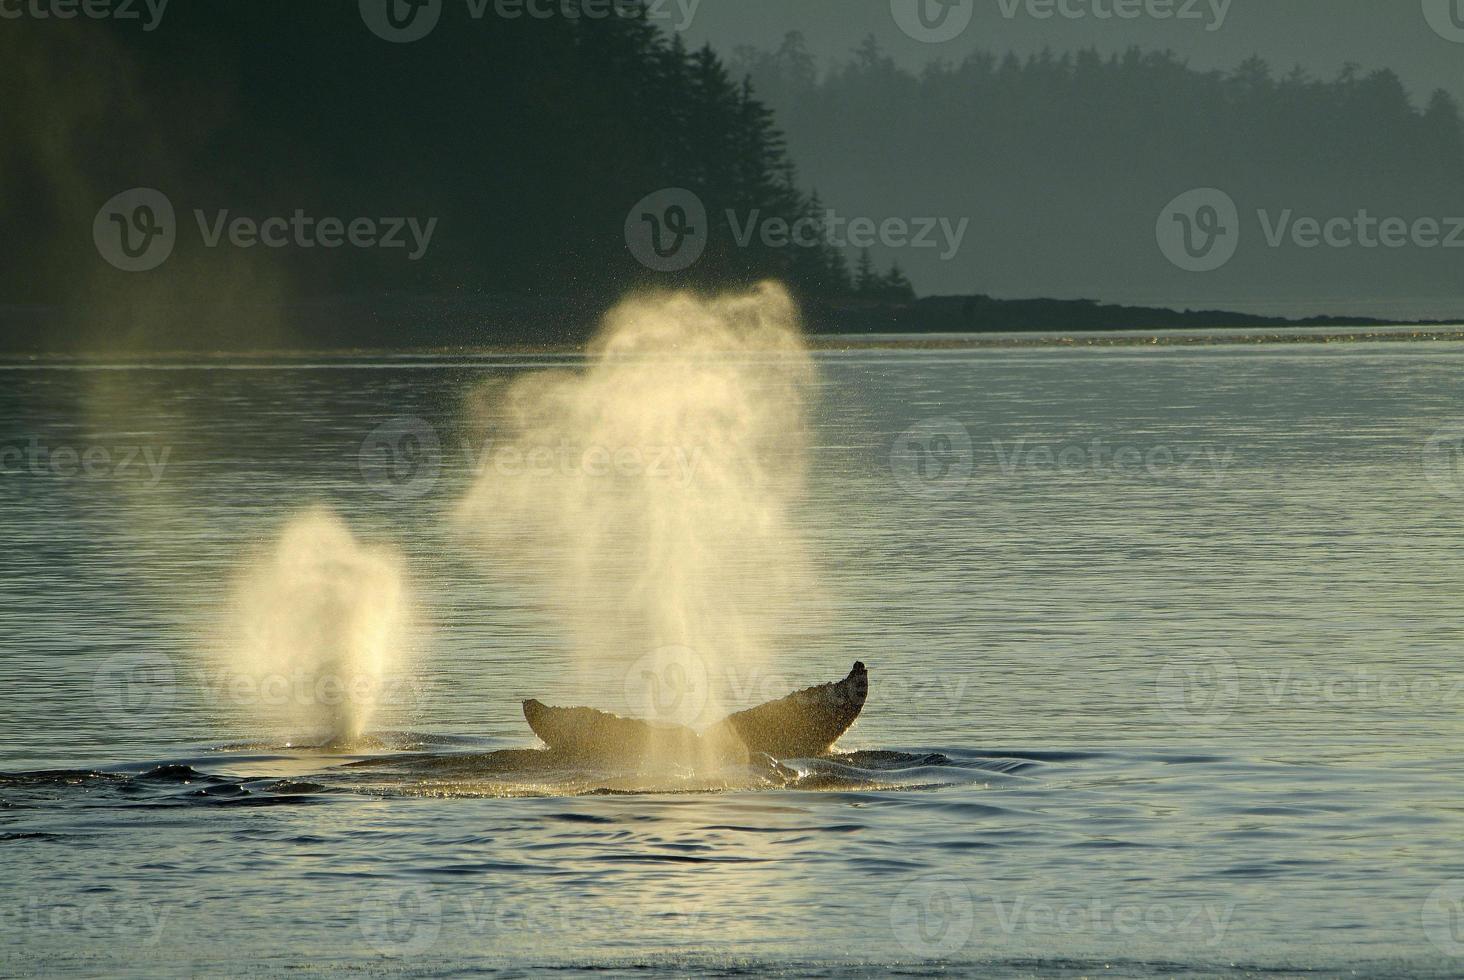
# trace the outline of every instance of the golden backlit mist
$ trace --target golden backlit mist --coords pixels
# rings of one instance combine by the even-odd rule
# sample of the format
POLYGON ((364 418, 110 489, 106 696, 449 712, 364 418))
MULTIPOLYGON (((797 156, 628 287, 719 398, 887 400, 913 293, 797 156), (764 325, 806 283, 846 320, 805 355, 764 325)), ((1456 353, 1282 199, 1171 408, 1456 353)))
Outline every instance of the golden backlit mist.
POLYGON ((382 698, 399 681, 410 644, 410 607, 400 557, 390 549, 361 545, 338 515, 322 507, 299 513, 284 526, 268 552, 259 556, 236 582, 231 632, 221 651, 230 683, 245 681, 248 723, 264 729, 261 733, 348 743, 365 733, 382 698))
POLYGON ((536 575, 583 668, 625 678, 625 691, 606 691, 602 707, 689 724, 709 722, 724 710, 715 692, 735 672, 745 679, 768 665, 780 633, 794 622, 813 582, 791 509, 803 489, 807 447, 807 401, 815 372, 792 299, 782 287, 768 282, 749 291, 706 298, 684 291, 633 296, 611 309, 579 369, 541 371, 475 394, 476 422, 491 441, 476 479, 457 514, 483 544, 486 558, 536 575))

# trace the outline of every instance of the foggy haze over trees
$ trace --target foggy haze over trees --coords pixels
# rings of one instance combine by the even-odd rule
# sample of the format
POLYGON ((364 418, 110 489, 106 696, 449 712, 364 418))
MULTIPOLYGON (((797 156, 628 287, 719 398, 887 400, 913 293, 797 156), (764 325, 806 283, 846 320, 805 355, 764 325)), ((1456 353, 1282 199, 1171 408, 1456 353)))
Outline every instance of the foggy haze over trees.
POLYGON ((1280 247, 1271 247, 1258 211, 1265 210, 1274 232, 1284 217, 1353 218, 1364 208, 1373 218, 1440 219, 1464 216, 1464 143, 1456 100, 1442 89, 1415 101, 1391 70, 1363 73, 1350 64, 1325 80, 1250 58, 1230 71, 1195 71, 1171 52, 1134 50, 1105 57, 1090 49, 1029 56, 981 52, 954 63, 934 60, 919 74, 899 67, 871 37, 843 62, 820 65, 795 33, 775 51, 738 47, 729 63, 776 109, 802 173, 830 198, 874 216, 928 214, 971 218, 972 231, 958 258, 948 261, 911 249, 899 255, 920 294, 987 292, 1000 296, 1056 296, 1167 303, 1222 302, 1234 306, 1303 309, 1420 297, 1455 298, 1464 293, 1457 271, 1464 251, 1448 248, 1302 248, 1283 235, 1280 247), (1171 266, 1155 247, 1154 221, 1172 197, 1196 187, 1219 187, 1236 200, 1242 221, 1242 245, 1227 267, 1200 278, 1171 266))

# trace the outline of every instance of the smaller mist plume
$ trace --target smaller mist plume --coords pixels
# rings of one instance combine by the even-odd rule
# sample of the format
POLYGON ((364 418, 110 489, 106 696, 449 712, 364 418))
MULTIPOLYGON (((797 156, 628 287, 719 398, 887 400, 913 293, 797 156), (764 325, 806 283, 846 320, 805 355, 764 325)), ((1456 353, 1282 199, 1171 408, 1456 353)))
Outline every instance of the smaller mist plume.
POLYGON ((536 372, 478 393, 479 427, 490 439, 478 478, 461 504, 458 514, 486 544, 488 561, 536 571, 549 607, 563 624, 584 676, 610 677, 613 688, 602 692, 601 706, 688 724, 709 721, 721 711, 719 691, 766 668, 783 635, 801 619, 813 582, 792 510, 803 489, 807 450, 806 401, 815 373, 793 301, 783 287, 767 282, 750 291, 705 298, 686 291, 632 296, 609 312, 582 369, 536 372))
POLYGON ((391 686, 400 682, 410 631, 409 606, 401 560, 393 550, 360 545, 342 519, 326 508, 314 508, 287 522, 269 551, 256 559, 237 582, 234 600, 234 630, 226 650, 229 687, 244 703, 247 723, 265 728, 270 734, 330 742, 349 742, 363 735, 391 686))

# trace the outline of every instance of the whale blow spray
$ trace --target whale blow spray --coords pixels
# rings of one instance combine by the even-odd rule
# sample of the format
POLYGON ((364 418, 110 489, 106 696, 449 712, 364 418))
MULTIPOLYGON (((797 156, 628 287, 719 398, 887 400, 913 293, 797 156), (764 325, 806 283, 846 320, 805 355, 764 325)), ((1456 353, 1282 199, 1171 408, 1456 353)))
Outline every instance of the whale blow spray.
POLYGON ((491 441, 477 478, 459 507, 458 516, 485 540, 492 555, 535 570, 545 599, 566 628, 582 668, 612 680, 602 697, 603 707, 690 725, 720 714, 721 691, 757 679, 786 630, 796 625, 811 584, 806 555, 791 512, 804 486, 807 444, 807 399, 816 374, 790 295, 779 285, 766 283, 746 292, 706 298, 686 291, 633 296, 609 311, 581 369, 539 371, 477 394, 478 422, 491 441))
POLYGON ((323 507, 298 514, 283 527, 270 549, 256 558, 235 584, 232 633, 227 646, 229 681, 246 713, 245 723, 279 735, 345 743, 362 736, 390 686, 398 682, 411 629, 401 561, 392 550, 362 546, 341 518, 323 507))

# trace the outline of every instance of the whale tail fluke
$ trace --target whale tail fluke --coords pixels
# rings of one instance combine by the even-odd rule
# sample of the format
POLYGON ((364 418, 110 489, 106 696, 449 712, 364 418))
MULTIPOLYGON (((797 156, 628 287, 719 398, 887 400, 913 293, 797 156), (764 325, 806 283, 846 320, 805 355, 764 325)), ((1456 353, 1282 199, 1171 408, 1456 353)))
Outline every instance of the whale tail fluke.
POLYGON ((845 679, 799 690, 784 697, 725 717, 701 733, 685 726, 632 719, 585 707, 559 708, 531 699, 522 702, 525 718, 532 730, 550 749, 576 757, 633 761, 653 756, 664 759, 720 758, 764 754, 778 758, 811 758, 827 753, 859 716, 869 691, 866 665, 857 661, 845 679))
POLYGON ((863 662, 856 662, 848 675, 842 680, 800 690, 779 699, 730 715, 709 729, 708 736, 716 736, 731 730, 750 753, 765 753, 776 758, 813 757, 825 754, 858 717, 867 698, 868 688, 867 670, 863 662))

